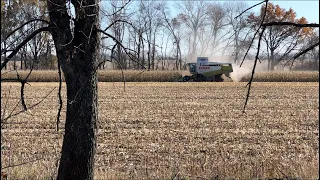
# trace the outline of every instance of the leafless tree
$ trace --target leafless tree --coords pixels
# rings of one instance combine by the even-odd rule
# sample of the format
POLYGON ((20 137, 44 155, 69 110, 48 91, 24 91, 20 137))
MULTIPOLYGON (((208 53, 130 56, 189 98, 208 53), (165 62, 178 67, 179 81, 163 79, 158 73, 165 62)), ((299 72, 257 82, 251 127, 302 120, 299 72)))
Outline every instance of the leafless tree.
POLYGON ((209 4, 205 1, 201 0, 202 1, 184 1, 178 5, 179 8, 181 12, 184 12, 179 16, 179 20, 182 21, 191 32, 192 36, 191 34, 192 39, 190 39, 191 47, 189 57, 189 59, 194 59, 197 55, 197 44, 200 29, 204 27, 207 23, 207 19, 208 15, 206 10, 209 4))
POLYGON ((181 19, 179 18, 180 14, 179 16, 174 18, 170 21, 167 16, 167 8, 163 6, 161 10, 163 18, 165 22, 164 25, 164 27, 166 27, 170 33, 170 35, 172 35, 174 39, 174 43, 173 44, 176 48, 175 47, 176 52, 175 55, 176 59, 175 68, 178 69, 182 69, 181 49, 180 45, 181 39, 181 30, 182 32, 181 25, 181 19))
POLYGON ((206 9, 208 25, 201 28, 203 29, 200 33, 201 53, 199 54, 205 54, 207 53, 211 55, 212 56, 214 56, 221 47, 221 44, 226 40, 225 36, 230 33, 225 27, 228 26, 228 21, 227 23, 226 18, 227 10, 222 3, 216 2, 208 5, 207 9, 206 9), (208 52, 208 48, 209 48, 209 52, 208 52))
POLYGON ((226 3, 225 4, 227 15, 226 14, 228 23, 231 28, 231 32, 228 37, 229 38, 232 49, 231 49, 233 60, 235 64, 239 63, 241 55, 242 56, 243 56, 242 52, 247 49, 249 44, 248 39, 250 39, 249 35, 252 31, 246 27, 248 27, 246 20, 247 15, 248 17, 248 12, 243 14, 243 15, 235 19, 236 16, 242 12, 247 8, 247 4, 243 2, 233 1, 231 1, 226 3))

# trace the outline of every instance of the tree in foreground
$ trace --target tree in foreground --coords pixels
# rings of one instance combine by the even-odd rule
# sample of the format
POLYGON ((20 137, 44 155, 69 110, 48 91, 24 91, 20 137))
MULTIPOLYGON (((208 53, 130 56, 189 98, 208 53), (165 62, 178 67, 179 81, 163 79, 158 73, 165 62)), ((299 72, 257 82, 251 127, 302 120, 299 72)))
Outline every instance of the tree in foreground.
MULTIPOLYGON (((60 162, 58 172, 57 179, 74 179, 78 180, 85 179, 93 179, 94 175, 94 158, 96 146, 96 135, 98 114, 97 93, 97 73, 98 65, 97 56, 99 44, 99 7, 99 0, 84 0, 80 1, 76 0, 67 1, 61 0, 47 0, 47 6, 50 18, 50 21, 34 19, 27 22, 12 32, 16 31, 33 22, 45 22, 46 26, 35 30, 15 48, 1 64, 1 69, 3 69, 11 58, 29 41, 38 34, 48 30, 51 34, 55 45, 56 52, 58 59, 59 73, 61 78, 61 68, 65 78, 67 92, 67 106, 65 131, 60 162), (69 6, 74 6, 74 14, 70 13, 69 6)), ((60 101, 60 107, 62 107, 62 101, 60 101)))
POLYGON ((75 7, 75 16, 72 20, 64 0, 57 0, 53 1, 49 0, 47 2, 50 19, 51 33, 53 38, 58 59, 58 64, 62 69, 65 79, 67 91, 67 106, 65 131, 60 162, 57 179, 93 179, 94 173, 94 158, 96 146, 96 135, 98 114, 97 93, 97 73, 98 63, 97 56, 99 44, 99 0, 85 0, 81 1, 73 0, 70 3, 75 7), (73 21, 74 27, 71 26, 70 20, 73 21))

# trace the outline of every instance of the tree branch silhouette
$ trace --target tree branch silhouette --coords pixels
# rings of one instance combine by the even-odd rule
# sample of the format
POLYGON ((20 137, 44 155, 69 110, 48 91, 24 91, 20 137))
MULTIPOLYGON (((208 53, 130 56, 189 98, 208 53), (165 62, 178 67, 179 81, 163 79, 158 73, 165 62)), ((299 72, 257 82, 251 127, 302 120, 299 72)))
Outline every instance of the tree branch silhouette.
MULTIPOLYGON (((259 59, 259 54, 261 46, 261 40, 266 27, 271 26, 291 26, 301 28, 309 27, 312 28, 319 28, 319 24, 314 23, 304 24, 289 22, 272 22, 264 23, 267 11, 268 1, 270 0, 266 0, 262 2, 261 2, 250 7, 243 12, 235 18, 240 17, 243 13, 252 8, 265 2, 265 9, 263 17, 261 21, 257 30, 254 35, 242 61, 240 65, 240 67, 241 67, 249 51, 250 50, 254 40, 260 29, 262 28, 262 30, 260 34, 259 35, 258 45, 253 67, 250 79, 246 87, 248 86, 248 89, 246 97, 245 104, 243 109, 243 113, 245 113, 246 106, 247 106, 250 95, 253 79, 255 72, 257 62, 259 59)), ((306 53, 316 47, 319 46, 319 42, 316 43, 308 47, 304 50, 294 56, 293 59, 295 59, 306 53)))
POLYGON ((13 57, 18 53, 20 49, 34 37, 38 34, 45 31, 51 31, 51 27, 44 27, 40 28, 34 31, 25 39, 10 53, 10 55, 5 58, 3 62, 1 62, 1 71, 11 59, 13 57))

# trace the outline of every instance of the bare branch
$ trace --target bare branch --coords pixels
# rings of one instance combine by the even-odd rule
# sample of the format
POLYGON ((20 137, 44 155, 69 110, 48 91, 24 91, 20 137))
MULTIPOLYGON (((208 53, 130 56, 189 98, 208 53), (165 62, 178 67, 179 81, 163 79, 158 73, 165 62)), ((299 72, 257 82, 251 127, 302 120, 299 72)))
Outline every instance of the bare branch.
POLYGON ((104 14, 107 16, 114 16, 115 15, 128 5, 131 1, 132 0, 128 0, 124 5, 120 7, 117 11, 110 15, 108 15, 104 14))
POLYGON ((38 21, 43 22, 49 25, 51 23, 46 20, 42 19, 33 19, 31 20, 30 20, 22 24, 22 25, 15 29, 6 36, 6 40, 7 39, 13 34, 20 29, 26 25, 35 21, 38 21))
POLYGON ((251 77, 249 82, 248 82, 247 86, 249 85, 247 94, 245 103, 243 111, 243 113, 245 113, 245 109, 248 101, 249 99, 251 87, 255 71, 257 62, 259 58, 260 45, 261 43, 262 36, 265 30, 265 26, 264 28, 263 26, 262 31, 259 36, 258 47, 255 59, 254 64, 252 71, 251 77))
MULTIPOLYGON (((261 40, 266 27, 265 26, 261 27, 264 21, 267 13, 268 1, 268 0, 263 1, 266 3, 264 14, 262 18, 261 22, 253 38, 254 40, 255 36, 260 29, 262 27, 262 32, 260 33, 259 38, 258 44, 258 48, 255 59, 254 63, 254 67, 253 67, 251 76, 250 80, 247 85, 247 86, 249 85, 246 99, 243 111, 243 113, 245 113, 245 109, 250 95, 251 85, 252 85, 253 77, 254 75, 257 62, 259 59, 259 55, 261 40)), ((244 58, 240 66, 240 68, 242 64, 244 60, 244 58)), ((250 49, 251 45, 247 48, 250 49)), ((248 52, 250 50, 247 50, 247 51, 248 52)))
POLYGON ((6 122, 10 117, 14 116, 13 113, 20 103, 21 99, 16 103, 16 104, 7 117, 1 119, 1 124, 2 122, 1 127, 2 129, 3 127, 6 123, 6 122))
POLYGON ((102 61, 97 65, 97 68, 99 68, 103 63, 108 62, 112 62, 112 60, 106 59, 102 61))
POLYGON ((9 99, 11 92, 11 86, 9 86, 8 94, 8 96, 6 92, 4 100, 5 98, 6 100, 6 101, 3 107, 2 105, 2 108, 4 108, 0 110, 4 110, 0 112, 2 112, 1 117, 1 122, 2 124, 2 119, 4 119, 6 112, 9 101, 9 99))
POLYGON ((126 23, 130 25, 135 29, 135 25, 134 27, 133 24, 125 20, 119 19, 118 20, 114 20, 108 27, 106 27, 104 31, 108 30, 110 28, 115 24, 118 22, 121 22, 126 23))
MULTIPOLYGON (((114 58, 113 53, 118 43, 117 43, 112 47, 111 52, 111 60, 114 59, 115 59, 120 66, 121 71, 124 85, 124 93, 125 91, 125 86, 126 82, 123 70, 123 64, 116 58, 114 58)), ((120 45, 122 46, 121 42, 120 45)))
POLYGON ((18 78, 16 79, 7 78, 1 79, 1 82, 20 82, 21 84, 20 95, 20 99, 22 106, 25 112, 27 109, 24 98, 24 89, 25 85, 27 82, 26 80, 22 80, 18 75, 18 78))
POLYGON ((22 42, 12 51, 14 52, 11 52, 9 56, 5 58, 4 62, 1 63, 1 71, 4 68, 11 58, 15 56, 24 45, 28 42, 35 36, 39 33, 43 32, 44 31, 51 31, 51 27, 44 27, 40 28, 36 30, 31 34, 22 42))
POLYGON ((250 49, 254 41, 255 37, 259 30, 261 26, 259 28, 255 33, 253 37, 247 50, 240 64, 240 68, 241 67, 250 49))
MULTIPOLYGON (((263 17, 261 22, 256 32, 255 33, 249 46, 241 63, 240 66, 241 67, 250 49, 252 45, 256 35, 259 31, 262 26, 263 23, 265 19, 267 13, 267 9, 268 3, 269 0, 266 0, 262 2, 251 7, 251 8, 264 2, 266 3, 266 5, 263 17)), ((241 13, 242 14, 245 12, 241 13)))
POLYGON ((266 23, 263 23, 262 26, 291 26, 303 28, 304 27, 313 27, 315 28, 320 27, 319 24, 314 23, 308 24, 302 24, 290 22, 270 22, 266 23))
MULTIPOLYGON (((55 88, 54 87, 51 91, 38 102, 28 107, 28 109, 32 109, 37 106, 41 103, 52 93, 55 88)), ((14 114, 11 114, 2 120, 3 121, 4 121, 12 117, 20 114, 26 111, 24 110, 20 110, 20 111, 14 114)))
POLYGON ((23 165, 37 161, 44 159, 44 157, 40 158, 37 158, 37 159, 25 162, 13 165, 5 166, 7 167, 3 167, 0 169, 7 169, 5 168, 15 167, 23 165))
POLYGON ((294 56, 293 59, 296 59, 302 55, 313 49, 317 46, 319 46, 319 42, 316 43, 310 46, 304 50, 294 56))
POLYGON ((57 123, 56 121, 57 125, 56 123, 57 127, 57 131, 59 131, 60 116, 63 104, 62 98, 61 95, 62 82, 61 69, 60 61, 58 58, 58 66, 59 82, 59 88, 58 92, 59 102, 59 107, 57 117, 57 123))
POLYGON ((263 1, 248 8, 241 13, 237 16, 233 19, 236 19, 246 12, 254 7, 259 5, 265 2, 268 2, 268 0, 265 0, 263 1))
POLYGON ((21 96, 20 94, 21 98, 21 103, 23 107, 24 110, 27 111, 27 107, 25 103, 24 94, 24 88, 27 81, 25 80, 21 80, 21 87, 20 92, 21 96))
POLYGON ((21 83, 21 102, 23 107, 26 112, 27 110, 27 109, 24 98, 24 89, 25 85, 27 82, 27 80, 31 74, 33 70, 33 67, 35 66, 32 65, 30 70, 28 74, 25 79, 21 79, 19 75, 17 70, 16 69, 17 76, 21 83))
MULTIPOLYGON (((130 52, 127 51, 127 47, 126 49, 121 42, 113 36, 110 34, 100 29, 98 29, 98 32, 100 32, 107 36, 107 37, 111 37, 109 38, 113 39, 113 41, 120 45, 124 50, 126 54, 127 54, 130 59, 131 60, 135 62, 136 62, 130 53, 130 52)), ((141 65, 145 70, 145 67, 140 64, 138 65, 141 65)))

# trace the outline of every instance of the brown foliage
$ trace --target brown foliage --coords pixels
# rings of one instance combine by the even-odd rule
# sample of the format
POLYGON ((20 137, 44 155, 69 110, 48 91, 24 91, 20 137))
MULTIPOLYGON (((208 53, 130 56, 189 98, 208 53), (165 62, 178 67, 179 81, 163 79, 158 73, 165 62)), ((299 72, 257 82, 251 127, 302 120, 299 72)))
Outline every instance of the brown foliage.
MULTIPOLYGON (((266 17, 264 23, 275 22, 290 22, 302 24, 307 24, 308 22, 306 18, 302 17, 298 19, 296 19, 296 13, 291 7, 288 11, 278 5, 275 5, 271 3, 268 3, 266 17)), ((288 26, 287 27, 281 26, 272 26, 274 27, 270 27, 273 31, 280 35, 284 36, 286 34, 287 36, 294 35, 294 33, 298 33, 298 37, 299 35, 301 37, 309 34, 312 32, 312 28, 308 27, 302 28, 295 28, 288 26), (286 32, 291 32, 289 33, 284 33, 286 32)), ((265 9, 265 5, 263 5, 260 10, 260 14, 256 16, 252 13, 250 14, 248 18, 248 22, 255 26, 260 23, 261 20, 263 16, 265 9)))

